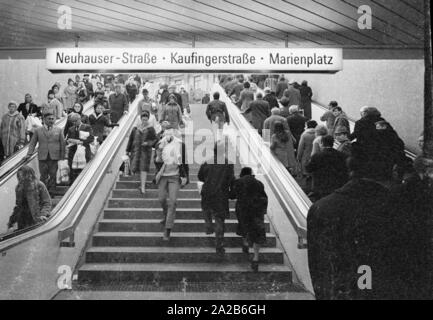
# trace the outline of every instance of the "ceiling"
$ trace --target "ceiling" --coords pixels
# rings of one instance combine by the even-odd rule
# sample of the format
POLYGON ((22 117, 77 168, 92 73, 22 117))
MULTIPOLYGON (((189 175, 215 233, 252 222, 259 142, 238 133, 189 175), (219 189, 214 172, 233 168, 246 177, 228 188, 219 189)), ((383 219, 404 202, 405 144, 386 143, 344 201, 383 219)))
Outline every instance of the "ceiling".
POLYGON ((0 0, 0 48, 30 48, 73 47, 77 36, 79 36, 79 47, 191 47, 195 41, 195 47, 285 47, 333 47, 354 48, 363 47, 384 48, 388 47, 407 48, 422 48, 424 36, 423 0, 256 0, 67 0, 0 0), (359 30, 357 21, 360 16, 357 9, 362 5, 370 5, 373 15, 373 30, 359 30), (72 30, 59 30, 56 23, 61 15, 57 10, 64 3, 72 8, 72 30))

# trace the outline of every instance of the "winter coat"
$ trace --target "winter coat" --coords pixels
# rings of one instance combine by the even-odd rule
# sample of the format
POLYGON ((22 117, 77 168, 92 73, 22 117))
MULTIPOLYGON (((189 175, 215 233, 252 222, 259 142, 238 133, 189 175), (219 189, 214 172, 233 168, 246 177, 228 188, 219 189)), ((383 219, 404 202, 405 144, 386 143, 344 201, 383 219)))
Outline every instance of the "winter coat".
POLYGON ((307 86, 301 86, 300 90, 301 98, 301 103, 300 108, 304 110, 304 116, 308 118, 309 119, 311 119, 312 115, 312 99, 313 93, 311 88, 307 86))
POLYGON ((37 117, 41 117, 42 115, 40 108, 35 104, 34 103, 30 103, 28 111, 26 105, 28 104, 24 102, 25 103, 21 103, 18 108, 17 111, 22 114, 25 119, 27 119, 28 116, 34 114, 36 114, 37 117))
POLYGON ((281 122, 283 124, 285 131, 290 130, 286 118, 282 117, 279 115, 271 115, 269 118, 264 121, 263 128, 264 132, 263 133, 263 138, 266 142, 270 142, 271 138, 274 133, 275 125, 277 122, 281 122))
POLYGON ((161 115, 160 122, 167 121, 174 127, 172 128, 178 129, 181 124, 183 124, 182 116, 182 112, 180 107, 178 104, 174 103, 175 104, 167 104, 163 107, 161 115))
POLYGON ((328 195, 344 185, 348 180, 348 170, 346 166, 346 158, 343 154, 336 150, 331 148, 326 148, 318 153, 313 155, 306 167, 306 171, 313 176, 313 182, 312 191, 320 198, 328 195))
POLYGON ((147 128, 143 130, 134 127, 130 135, 126 151, 131 154, 131 167, 132 172, 149 172, 152 152, 152 148, 157 140, 155 129, 152 127, 147 128), (142 145, 146 142, 146 146, 142 145))
POLYGON ((296 144, 295 142, 296 147, 298 146, 301 138, 302 133, 305 131, 305 125, 308 120, 307 118, 298 113, 296 113, 287 117, 287 121, 289 125, 290 130, 296 140, 296 144))
POLYGON ((292 136, 288 130, 289 138, 287 142, 283 142, 274 134, 271 138, 271 147, 272 152, 280 161, 286 168, 290 168, 295 169, 298 165, 295 155, 294 146, 292 136))
POLYGON ((238 227, 237 234, 245 238, 252 243, 264 244, 266 241, 266 231, 264 221, 264 215, 267 213, 268 199, 263 183, 258 180, 253 176, 245 176, 234 181, 230 194, 230 199, 237 199, 236 206, 236 213, 238 220, 238 227))
POLYGON ((289 101, 289 107, 295 105, 300 106, 301 104, 301 94, 299 90, 294 88, 293 86, 289 86, 288 89, 285 90, 283 94, 283 96, 287 97, 289 101))
POLYGON ((315 139, 315 129, 307 129, 302 135, 300 139, 300 141, 297 152, 297 158, 301 166, 302 174, 307 175, 308 174, 306 168, 306 167, 310 160, 313 146, 313 142, 315 139))
POLYGON ((238 102, 236 103, 239 108, 243 111, 247 110, 251 102, 254 101, 254 93, 252 90, 248 89, 244 89, 241 93, 238 102))
MULTIPOLYGON (((86 124, 82 124, 77 128, 76 126, 70 127, 68 133, 66 137, 66 141, 68 139, 74 139, 82 141, 86 151, 86 162, 88 163, 91 159, 91 154, 90 145, 94 140, 94 138, 91 126, 86 124), (89 135, 87 139, 80 139, 80 131, 89 132, 89 135)), ((72 168, 72 164, 75 153, 77 149, 77 145, 69 146, 68 160, 70 168, 72 168)))
POLYGON ((376 123, 380 121, 385 121, 382 117, 372 115, 370 116, 366 116, 355 122, 354 132, 350 136, 351 141, 356 139, 359 144, 367 146, 372 143, 376 143, 377 136, 376 123))
POLYGON ((269 103, 269 106, 271 110, 274 108, 279 108, 279 104, 277 98, 273 95, 272 94, 268 94, 263 98, 263 100, 269 103))
POLYGON ((89 116, 89 124, 91 125, 94 138, 95 137, 97 137, 99 143, 101 143, 105 140, 106 136, 106 128, 109 128, 117 126, 117 124, 111 124, 109 119, 107 115, 101 114, 99 115, 93 114, 89 116))
POLYGON ((353 179, 340 189, 312 205, 307 215, 308 243, 308 264, 316 298, 320 300, 339 299, 386 299, 392 290, 389 285, 387 270, 391 270, 386 258, 392 241, 392 234, 395 233, 389 219, 389 210, 387 204, 389 197, 389 190, 374 181, 353 179), (368 266, 372 272, 372 290, 360 290, 357 285, 362 274, 357 273, 361 266, 368 266))
POLYGON ((0 126, 0 137, 3 145, 4 151, 5 156, 8 157, 13 154, 16 150, 17 145, 23 145, 25 142, 25 120, 23 116, 16 111, 14 114, 6 113, 3 117, 0 126))
POLYGON ((249 108, 244 112, 246 113, 250 113, 251 119, 250 123, 251 123, 254 128, 259 131, 260 135, 261 133, 263 128, 264 122, 267 118, 271 116, 271 112, 270 108, 269 103, 263 100, 264 99, 259 99, 250 103, 249 108))
POLYGON ((281 99, 285 90, 288 89, 288 83, 285 81, 280 81, 277 83, 276 90, 276 95, 278 99, 281 99))
POLYGON ((205 163, 201 165, 198 174, 198 180, 204 183, 201 192, 203 210, 212 209, 215 213, 220 215, 225 218, 229 218, 229 202, 230 188, 234 180, 234 164, 211 164, 205 163))
POLYGON ((350 133, 350 124, 348 119, 346 115, 346 114, 342 113, 344 114, 342 114, 336 118, 334 123, 333 128, 335 129, 338 127, 342 127, 346 128, 348 133, 350 133))
POLYGON ((334 125, 335 121, 335 117, 332 111, 326 111, 319 120, 326 122, 326 126, 330 135, 333 135, 334 125))
POLYGON ((214 120, 218 117, 220 120, 224 120, 224 122, 229 124, 230 122, 230 118, 226 104, 222 101, 218 100, 212 100, 207 106, 206 110, 206 114, 207 118, 211 121, 216 121, 214 120))
POLYGON ((67 86, 64 90, 64 107, 66 111, 73 109, 74 104, 77 102, 77 89, 75 86, 69 87, 71 86, 67 86))
POLYGON ((111 112, 111 121, 112 123, 116 123, 120 120, 124 113, 124 112, 129 110, 129 105, 127 97, 122 93, 118 94, 115 93, 110 95, 108 100, 111 112))
POLYGON ((433 279, 431 275, 431 271, 433 267, 433 251, 431 239, 431 233, 433 229, 433 188, 431 182, 427 179, 422 180, 418 175, 412 175, 405 179, 404 183, 391 189, 390 208, 389 214, 392 219, 392 234, 390 240, 393 246, 388 257, 391 259, 388 264, 394 276, 395 274, 392 299, 406 299, 411 300, 416 299, 429 300, 433 300, 433 279))
POLYGON ((40 181, 36 181, 34 188, 31 188, 25 193, 17 187, 15 191, 16 195, 16 204, 12 215, 9 220, 8 227, 12 227, 14 223, 18 223, 18 229, 23 229, 38 223, 40 217, 49 216, 52 209, 52 205, 51 198, 45 185, 40 181))

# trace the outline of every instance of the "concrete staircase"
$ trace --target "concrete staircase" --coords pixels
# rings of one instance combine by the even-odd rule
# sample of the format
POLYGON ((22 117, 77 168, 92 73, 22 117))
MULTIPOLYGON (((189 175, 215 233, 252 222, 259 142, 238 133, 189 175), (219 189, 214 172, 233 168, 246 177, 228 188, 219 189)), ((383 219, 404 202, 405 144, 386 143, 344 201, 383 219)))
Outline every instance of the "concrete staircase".
MULTIPOLYGON (((292 282, 292 274, 290 268, 285 265, 282 251, 276 247, 277 242, 267 221, 266 226, 268 234, 266 246, 262 248, 260 269, 259 273, 252 272, 249 261, 250 257, 241 251, 241 237, 236 235, 237 222, 234 209, 235 201, 230 202, 230 219, 226 220, 225 243, 226 253, 224 258, 219 258, 215 252, 215 238, 205 234, 205 226, 201 209, 200 195, 197 190, 197 178, 198 166, 192 166, 190 170, 191 183, 179 192, 176 222, 169 243, 162 240, 163 227, 160 223, 162 216, 156 186, 149 184, 145 197, 139 193, 139 176, 127 177, 120 177, 114 188, 92 237, 90 246, 86 251, 83 264, 78 268, 78 280, 75 284, 76 290, 129 290, 160 291, 168 290, 175 292, 187 287, 202 291, 223 292, 255 292, 272 288, 283 291, 297 291, 292 282)), ((153 175, 149 175, 148 181, 153 180, 153 175)), ((237 175, 241 166, 236 166, 237 175)))

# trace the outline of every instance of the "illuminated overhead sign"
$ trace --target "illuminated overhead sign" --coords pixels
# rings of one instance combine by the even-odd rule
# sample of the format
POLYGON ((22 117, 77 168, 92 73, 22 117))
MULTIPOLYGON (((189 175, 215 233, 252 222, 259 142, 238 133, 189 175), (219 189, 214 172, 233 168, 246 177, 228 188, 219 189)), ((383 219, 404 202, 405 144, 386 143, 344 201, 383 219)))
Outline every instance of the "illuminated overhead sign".
POLYGON ((220 72, 243 71, 278 72, 336 72, 343 69, 343 56, 342 49, 302 48, 286 48, 281 49, 265 48, 260 49, 252 48, 130 48, 126 49, 116 48, 55 48, 47 50, 47 69, 53 72, 76 71, 141 71, 164 72, 209 72, 216 71, 220 72))

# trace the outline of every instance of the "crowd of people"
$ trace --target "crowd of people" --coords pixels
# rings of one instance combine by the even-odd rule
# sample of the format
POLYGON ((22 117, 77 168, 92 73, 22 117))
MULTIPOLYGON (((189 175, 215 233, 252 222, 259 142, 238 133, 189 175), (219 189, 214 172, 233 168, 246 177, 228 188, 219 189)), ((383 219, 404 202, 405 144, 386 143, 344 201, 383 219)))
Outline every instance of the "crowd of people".
POLYGON ((10 230, 21 230, 47 219, 51 210, 51 198, 57 194, 57 185, 71 185, 94 156, 112 128, 116 126, 123 115, 128 113, 129 105, 137 96, 138 88, 142 82, 141 78, 136 75, 130 75, 128 80, 124 81, 122 75, 94 75, 84 74, 82 81, 77 74, 74 80, 68 79, 66 87, 61 91, 61 84, 57 81, 47 93, 47 101, 39 106, 33 103, 31 94, 25 94, 25 101, 18 106, 15 102, 9 103, 8 108, 9 112, 2 118, 1 130, 2 150, 7 158, 28 143, 28 152, 23 160, 28 161, 38 145, 38 165, 40 176, 38 180, 34 170, 25 164, 18 171, 18 185, 16 189, 16 205, 8 225, 10 230), (84 105, 92 100, 91 114, 87 115, 84 111, 84 105), (67 118, 64 128, 56 127, 56 121, 62 118, 67 118))
MULTIPOLYGON (((360 111, 360 116, 352 131, 349 120, 342 107, 335 101, 329 102, 329 109, 321 117, 322 125, 311 119, 311 101, 313 93, 305 80, 300 86, 294 80, 286 81, 282 76, 276 84, 275 91, 268 87, 264 89, 264 97, 259 89, 244 80, 242 76, 226 78, 222 85, 245 117, 270 145, 271 151, 298 181, 313 202, 308 214, 308 251, 310 272, 316 297, 322 299, 432 299, 432 270, 433 265, 431 231, 433 227, 433 185, 433 161, 420 156, 414 161, 406 156, 404 144, 390 123, 385 120, 378 109, 373 107, 363 107, 360 111), (372 271, 373 289, 359 286, 360 268, 366 266, 372 271)), ((423 133, 419 140, 422 149, 423 133)))

